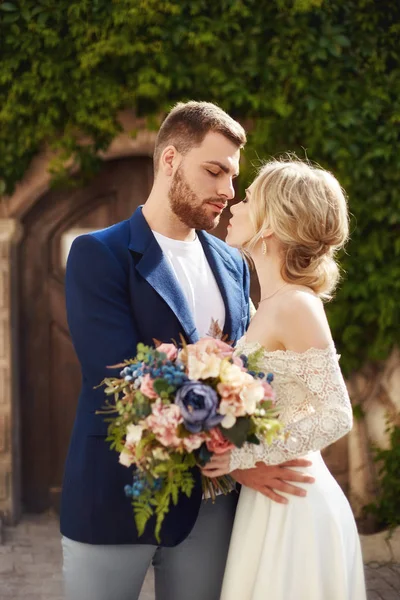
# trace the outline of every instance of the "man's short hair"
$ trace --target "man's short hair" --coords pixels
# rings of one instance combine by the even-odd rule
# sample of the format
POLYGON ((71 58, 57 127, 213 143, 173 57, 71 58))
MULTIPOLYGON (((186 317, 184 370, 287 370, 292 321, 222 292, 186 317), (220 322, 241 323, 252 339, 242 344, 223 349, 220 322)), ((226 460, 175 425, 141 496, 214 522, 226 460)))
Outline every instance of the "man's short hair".
POLYGON ((153 158, 154 164, 154 172, 157 173, 162 152, 169 145, 173 145, 181 154, 185 154, 192 148, 200 145, 209 132, 220 133, 240 148, 246 144, 246 134, 242 126, 219 107, 213 103, 205 102, 190 101, 176 104, 164 120, 159 130, 156 140, 153 158))

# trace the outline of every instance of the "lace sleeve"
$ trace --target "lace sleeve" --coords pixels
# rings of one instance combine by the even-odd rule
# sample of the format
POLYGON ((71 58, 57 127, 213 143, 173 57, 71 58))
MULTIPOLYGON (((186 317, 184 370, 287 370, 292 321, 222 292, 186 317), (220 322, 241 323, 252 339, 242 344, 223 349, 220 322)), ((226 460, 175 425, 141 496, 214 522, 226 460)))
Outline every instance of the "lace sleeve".
MULTIPOLYGON (((311 349, 302 354, 293 352, 287 353, 287 361, 286 365, 293 377, 293 393, 300 385, 303 389, 307 404, 311 405, 315 412, 296 410, 296 418, 288 422, 285 429, 287 435, 285 440, 276 440, 269 445, 262 443, 258 445, 245 443, 242 448, 233 450, 231 455, 230 470, 253 468, 257 462, 263 462, 270 465, 280 464, 286 461, 304 456, 310 452, 323 449, 349 432, 352 426, 352 410, 351 405, 334 346, 333 345, 325 350, 311 349)), ((290 384, 285 392, 284 404, 290 404, 290 384)))

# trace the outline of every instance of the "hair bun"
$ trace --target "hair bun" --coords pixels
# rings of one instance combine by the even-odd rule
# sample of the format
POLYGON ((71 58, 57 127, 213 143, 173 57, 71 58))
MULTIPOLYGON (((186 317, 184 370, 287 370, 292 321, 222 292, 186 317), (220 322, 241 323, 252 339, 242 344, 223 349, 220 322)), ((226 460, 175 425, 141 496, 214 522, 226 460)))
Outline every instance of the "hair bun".
POLYGON ((252 218, 257 232, 246 247, 250 248, 258 242, 263 231, 269 227, 280 242, 283 256, 282 275, 286 281, 309 287, 322 297, 329 298, 339 279, 339 270, 335 260, 335 254, 345 243, 348 237, 348 215, 346 198, 340 185, 332 174, 320 168, 296 159, 289 158, 285 160, 272 160, 264 165, 252 186, 252 218))

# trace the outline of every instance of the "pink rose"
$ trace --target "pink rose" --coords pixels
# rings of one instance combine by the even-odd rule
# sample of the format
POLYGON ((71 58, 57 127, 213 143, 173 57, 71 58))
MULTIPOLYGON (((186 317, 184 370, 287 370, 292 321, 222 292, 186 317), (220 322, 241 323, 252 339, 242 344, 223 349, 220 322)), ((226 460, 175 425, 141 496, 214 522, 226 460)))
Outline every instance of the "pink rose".
POLYGON ((154 390, 153 385, 153 381, 148 373, 143 378, 140 388, 140 391, 146 396, 151 399, 154 399, 158 397, 158 393, 154 390))
POLYGON ((159 352, 165 353, 167 355, 167 359, 172 361, 176 359, 178 351, 175 345, 170 343, 164 343, 159 345, 156 349, 159 352))
POLYGON ((163 445, 167 447, 181 447, 182 443, 182 439, 178 435, 178 427, 183 421, 183 419, 178 406, 174 404, 166 405, 162 404, 161 400, 157 400, 152 406, 152 414, 145 419, 146 427, 155 434, 157 440, 163 445))
POLYGON ((205 438, 204 434, 192 434, 192 435, 182 438, 182 441, 184 449, 188 452, 192 452, 200 447, 205 440, 205 438))
POLYGON ((264 400, 274 400, 275 398, 274 390, 270 384, 264 381, 263 383, 262 381, 262 385, 264 389, 264 400))
POLYGON ((222 454, 235 448, 235 446, 230 441, 226 439, 218 428, 214 428, 209 431, 210 439, 206 440, 206 445, 209 451, 214 453, 218 455, 218 454, 222 454))
POLYGON ((218 411, 221 415, 231 414, 236 417, 242 416, 246 415, 245 403, 244 402, 240 395, 241 388, 237 388, 229 384, 217 383, 217 390, 221 397, 221 400, 218 411))

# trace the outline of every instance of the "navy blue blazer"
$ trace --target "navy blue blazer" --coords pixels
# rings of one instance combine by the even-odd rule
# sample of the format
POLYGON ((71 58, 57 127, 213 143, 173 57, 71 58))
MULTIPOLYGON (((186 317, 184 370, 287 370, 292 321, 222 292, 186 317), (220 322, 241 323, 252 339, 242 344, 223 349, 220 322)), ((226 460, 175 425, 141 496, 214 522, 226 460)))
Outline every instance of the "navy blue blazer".
MULTIPOLYGON (((61 534, 80 542, 96 544, 158 544, 152 534, 154 523, 148 526, 142 536, 137 535, 131 503, 124 493, 124 485, 132 483, 132 470, 119 464, 118 455, 105 441, 107 426, 102 415, 94 414, 105 404, 104 388, 94 389, 104 377, 117 374, 106 367, 135 355, 137 343, 153 344, 154 337, 163 342, 178 340, 181 333, 190 344, 197 341, 199 336, 187 302, 168 263, 142 214, 142 209, 138 208, 130 219, 100 231, 78 237, 71 246, 66 273, 66 297, 68 322, 72 339, 82 370, 82 387, 65 467, 61 507, 61 534)), ((221 292, 226 308, 225 334, 235 343, 246 331, 249 321, 249 271, 240 253, 213 236, 199 230, 198 235, 221 292)), ((196 484, 190 499, 183 495, 165 518, 161 533, 162 546, 173 546, 181 542, 190 532, 196 520, 201 501, 202 493, 199 469, 194 469, 196 484)))

